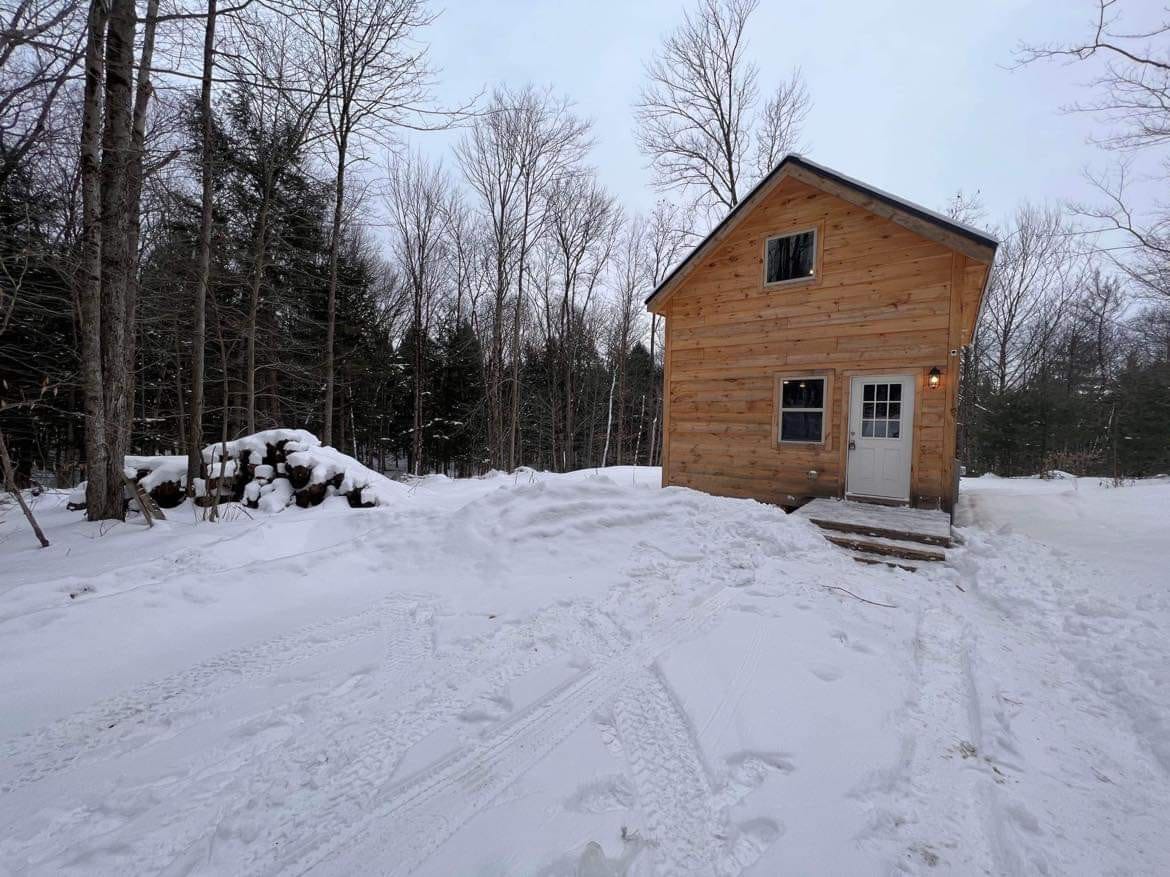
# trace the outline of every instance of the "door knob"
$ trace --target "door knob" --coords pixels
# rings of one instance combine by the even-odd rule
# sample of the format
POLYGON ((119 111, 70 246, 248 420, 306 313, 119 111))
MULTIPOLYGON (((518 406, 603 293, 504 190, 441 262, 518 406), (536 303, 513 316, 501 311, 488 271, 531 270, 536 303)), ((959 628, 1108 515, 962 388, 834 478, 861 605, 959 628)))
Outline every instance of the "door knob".
POLYGON ((855 450, 856 446, 856 445, 855 441, 851 440, 850 440, 848 444, 848 448, 850 451, 855 450))

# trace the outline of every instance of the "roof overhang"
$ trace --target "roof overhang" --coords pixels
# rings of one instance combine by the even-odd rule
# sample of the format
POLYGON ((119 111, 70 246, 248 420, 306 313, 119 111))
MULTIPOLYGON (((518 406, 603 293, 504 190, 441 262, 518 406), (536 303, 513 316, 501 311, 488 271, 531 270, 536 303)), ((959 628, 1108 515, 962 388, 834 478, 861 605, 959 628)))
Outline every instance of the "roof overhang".
POLYGON ((702 259, 714 250, 752 209, 783 180, 790 177, 890 220, 928 239, 933 240, 978 262, 991 266, 999 241, 990 234, 866 184, 794 153, 788 155, 743 198, 711 232, 659 284, 644 302, 650 311, 658 313, 671 294, 702 259))

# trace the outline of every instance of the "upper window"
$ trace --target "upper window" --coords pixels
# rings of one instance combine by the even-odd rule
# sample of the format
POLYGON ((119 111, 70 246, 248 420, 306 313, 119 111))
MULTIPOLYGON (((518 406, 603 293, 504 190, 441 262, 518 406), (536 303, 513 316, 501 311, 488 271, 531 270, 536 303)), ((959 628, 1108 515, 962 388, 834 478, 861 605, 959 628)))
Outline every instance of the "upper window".
POLYGON ((766 245, 765 284, 771 284, 810 278, 816 274, 816 230, 808 230, 801 232, 768 239, 766 245))
POLYGON ((824 441, 826 394, 826 379, 821 377, 782 378, 780 387, 779 442, 820 443, 824 441))

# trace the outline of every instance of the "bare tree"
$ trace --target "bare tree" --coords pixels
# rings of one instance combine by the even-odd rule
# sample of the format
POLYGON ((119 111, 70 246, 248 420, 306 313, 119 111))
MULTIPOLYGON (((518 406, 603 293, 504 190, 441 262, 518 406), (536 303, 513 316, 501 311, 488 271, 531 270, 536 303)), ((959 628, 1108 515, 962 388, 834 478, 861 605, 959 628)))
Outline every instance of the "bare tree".
POLYGON ((512 95, 506 112, 513 117, 514 147, 517 153, 520 182, 518 213, 519 220, 516 273, 517 283, 512 329, 511 415, 509 429, 508 466, 511 470, 519 464, 520 395, 521 330, 525 308, 525 280, 528 254, 533 243, 544 233, 546 218, 544 210, 553 186, 575 171, 588 149, 588 123, 574 116, 569 110, 569 102, 529 87, 512 95))
POLYGON ((202 455, 204 396, 204 365, 206 338, 206 309, 207 291, 210 279, 211 241, 213 220, 213 191, 214 175, 212 141, 214 125, 212 114, 212 91, 215 59, 217 0, 207 0, 203 48, 200 99, 200 129, 201 205, 195 287, 193 299, 192 327, 191 402, 189 417, 187 487, 187 496, 194 496, 196 479, 202 474, 202 455))
POLYGON ((327 445, 333 442, 336 312, 339 255, 346 198, 346 176, 351 164, 364 158, 363 142, 375 137, 389 138, 397 127, 429 127, 427 105, 430 95, 430 72, 426 65, 426 48, 417 42, 418 33, 434 19, 422 0, 319 0, 308 14, 306 26, 315 43, 321 79, 330 83, 324 106, 333 148, 334 176, 333 206, 329 246, 323 426, 322 439, 327 445))
POLYGON ((77 293, 82 319, 82 363, 86 393, 86 437, 88 468, 87 513, 90 519, 123 518, 122 469, 131 434, 132 392, 131 362, 125 350, 132 341, 136 287, 131 276, 135 263, 138 227, 131 221, 137 210, 134 180, 140 174, 141 152, 135 147, 133 94, 135 41, 137 17, 133 0, 114 0, 108 6, 97 0, 90 7, 86 40, 86 76, 81 137, 81 184, 83 207, 82 261, 77 274, 77 293))
POLYGON ((586 318, 600 279, 611 255, 619 214, 614 201, 591 174, 583 173, 563 178, 548 196, 550 267, 560 282, 549 287, 549 299, 554 288, 559 287, 559 297, 547 304, 550 344, 554 353, 561 384, 558 388, 559 428, 554 424, 554 451, 558 465, 565 471, 575 468, 577 463, 575 446, 579 348, 584 342, 586 318))
POLYGON ((967 192, 960 188, 949 198, 942 210, 943 214, 958 222, 972 226, 980 226, 986 218, 986 209, 982 200, 981 191, 967 192))
POLYGON ((492 239, 495 281, 491 335, 486 372, 489 398, 489 436, 493 465, 515 468, 519 461, 520 384, 521 336, 525 316, 529 253, 546 230, 548 200, 554 185, 574 171, 588 149, 588 124, 571 113, 568 101, 529 86, 518 90, 498 88, 488 109, 456 149, 465 177, 479 196, 492 239), (510 346, 511 358, 507 400, 504 393, 505 347, 510 346), (510 322, 505 307, 508 296, 513 295, 510 322), (512 331, 505 345, 506 322, 512 331), (505 400, 509 414, 505 424, 505 400))
POLYGON ((260 135, 249 158, 256 178, 258 202, 252 233, 252 260, 249 279, 245 363, 246 428, 249 433, 256 431, 256 393, 258 329, 262 289, 271 241, 270 218, 282 179, 296 163, 304 147, 322 133, 318 129, 321 107, 327 95, 329 83, 321 79, 321 71, 311 63, 311 47, 302 32, 281 15, 264 14, 242 21, 236 32, 240 46, 229 61, 242 100, 260 135))
MULTIPOLYGON (((645 288, 648 296, 666 277, 681 260, 688 246, 695 237, 693 230, 694 213, 666 201, 658 201, 649 219, 646 233, 648 253, 646 268, 645 288)), ((661 445, 660 429, 662 421, 662 399, 655 394, 651 398, 652 417, 651 444, 648 458, 650 466, 654 464, 661 445)), ((657 366, 659 349, 658 342, 660 318, 655 314, 651 314, 649 346, 651 363, 657 366)), ((668 393, 670 388, 664 385, 663 392, 668 393)))
POLYGON ((485 384, 487 396, 489 458, 492 466, 504 466, 504 414, 503 395, 505 306, 514 270, 514 255, 518 245, 517 220, 522 184, 520 161, 514 146, 514 122, 505 109, 507 102, 505 92, 497 91, 488 110, 456 146, 456 154, 466 180, 479 197, 490 246, 490 274, 492 279, 490 321, 490 340, 486 351, 485 384))
POLYGON ((616 447, 615 464, 623 464, 623 451, 626 442, 625 431, 626 380, 629 355, 634 340, 638 335, 643 313, 641 303, 652 257, 648 245, 648 225, 644 218, 636 216, 626 223, 616 249, 614 261, 614 291, 611 358, 616 380, 618 411, 616 427, 616 447))
MULTIPOLYGON (((1097 0, 1096 13, 1086 40, 1064 44, 1022 44, 1017 53, 1018 64, 1025 65, 1044 60, 1060 60, 1090 66, 1095 71, 1089 86, 1092 97, 1068 109, 1094 114, 1110 128, 1098 141, 1102 147, 1125 155, 1112 174, 1090 174, 1090 180, 1103 196, 1101 204, 1077 205, 1075 211, 1098 221, 1103 229, 1120 233, 1127 243, 1124 247, 1105 251, 1117 266, 1146 293, 1158 297, 1170 297, 1170 212, 1163 205, 1144 212, 1135 207, 1129 189, 1133 175, 1130 158, 1139 151, 1164 151, 1170 144, 1170 19, 1153 4, 1126 3, 1122 0, 1097 0)), ((1139 180, 1142 189, 1153 183, 1164 186, 1170 173, 1170 162, 1163 153, 1154 179, 1139 180)))
POLYGON ((989 284, 978 346, 990 359, 990 368, 996 392, 1001 393, 1022 383, 1051 351, 1051 342, 1067 313, 1071 294, 1079 282, 1075 272, 1083 270, 1083 262, 1078 257, 1073 230, 1060 210, 1023 205, 1017 212, 1012 226, 1003 237, 989 284))
POLYGON ((744 162, 751 145, 751 113, 758 97, 758 68, 745 57, 747 23, 759 0, 700 0, 695 8, 684 13, 684 23, 666 38, 659 53, 644 68, 647 79, 636 108, 640 149, 649 157, 659 188, 694 192, 699 198, 730 210, 745 192, 744 162))
POLYGON ((1091 34, 1084 41, 1066 44, 1022 44, 1017 53, 1017 62, 1024 65, 1040 60, 1099 61, 1095 78, 1089 83, 1095 95, 1090 101, 1074 105, 1071 109, 1100 115, 1117 127, 1100 141, 1108 148, 1125 150, 1165 145, 1170 138, 1170 20, 1163 18, 1165 9, 1155 11, 1154 5, 1128 4, 1123 0, 1098 0, 1091 34), (1146 20, 1122 24, 1127 8, 1135 19, 1146 15, 1146 20), (1133 12, 1139 6, 1143 11, 1133 12))
POLYGON ((639 147, 648 158, 659 190, 676 190, 692 195, 697 203, 718 211, 729 210, 739 202, 753 182, 771 170, 785 152, 795 149, 812 102, 799 69, 777 87, 757 118, 759 91, 757 66, 747 58, 747 26, 759 0, 698 0, 696 7, 684 13, 683 24, 665 38, 660 50, 645 67, 646 80, 635 108, 639 147))
POLYGON ((756 135, 756 169, 757 179, 766 176, 787 153, 801 151, 800 140, 803 128, 812 107, 812 101, 800 69, 796 68, 765 103, 759 120, 756 135))
POLYGON ((1 185, 50 130, 58 101, 84 59, 87 32, 86 7, 80 0, 17 0, 0 12, 0 119, 0 183, 1 185))
POLYGON ((423 442, 423 397, 426 386, 426 349, 434 313, 448 268, 448 250, 445 224, 449 215, 451 194, 450 184, 440 167, 415 155, 389 170, 387 202, 396 259, 402 270, 410 303, 410 328, 413 338, 413 399, 411 464, 413 475, 422 474, 423 442))

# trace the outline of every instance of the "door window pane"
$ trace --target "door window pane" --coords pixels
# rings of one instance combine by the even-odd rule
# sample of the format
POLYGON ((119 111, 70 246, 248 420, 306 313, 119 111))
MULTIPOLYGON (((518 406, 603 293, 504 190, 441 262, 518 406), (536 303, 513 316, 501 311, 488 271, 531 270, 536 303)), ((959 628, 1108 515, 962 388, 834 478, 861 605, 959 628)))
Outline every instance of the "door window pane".
POLYGON ((893 383, 876 383, 863 385, 863 396, 861 433, 863 438, 882 438, 899 439, 901 435, 901 382, 893 383))

